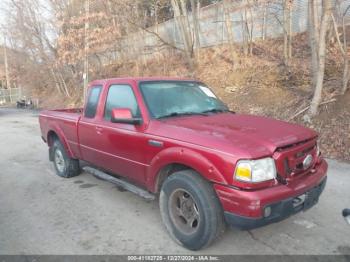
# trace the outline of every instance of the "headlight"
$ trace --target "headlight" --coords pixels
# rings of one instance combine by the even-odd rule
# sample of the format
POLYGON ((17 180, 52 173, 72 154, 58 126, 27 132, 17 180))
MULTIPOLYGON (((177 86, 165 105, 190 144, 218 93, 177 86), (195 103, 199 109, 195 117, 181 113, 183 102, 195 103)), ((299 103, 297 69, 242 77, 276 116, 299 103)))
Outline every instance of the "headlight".
POLYGON ((265 159, 253 160, 241 160, 237 163, 235 171, 235 179, 246 182, 260 182, 270 180, 276 178, 276 169, 274 160, 271 158, 263 158, 265 159))

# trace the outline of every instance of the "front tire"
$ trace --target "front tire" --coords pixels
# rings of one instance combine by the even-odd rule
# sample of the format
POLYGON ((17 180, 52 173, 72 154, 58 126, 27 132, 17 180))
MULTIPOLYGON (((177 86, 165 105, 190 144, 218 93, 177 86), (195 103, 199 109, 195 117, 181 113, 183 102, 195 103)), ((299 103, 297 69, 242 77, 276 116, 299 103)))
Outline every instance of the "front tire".
POLYGON ((61 177, 68 178, 76 176, 80 174, 80 169, 79 160, 70 158, 61 142, 57 139, 58 140, 55 140, 52 146, 53 158, 54 167, 57 175, 61 177))
POLYGON ((161 215, 167 230, 175 241, 179 244, 191 250, 197 250, 209 246, 224 230, 225 225, 223 217, 222 207, 212 186, 197 173, 191 170, 183 170, 175 173, 168 177, 162 186, 159 199, 161 215))

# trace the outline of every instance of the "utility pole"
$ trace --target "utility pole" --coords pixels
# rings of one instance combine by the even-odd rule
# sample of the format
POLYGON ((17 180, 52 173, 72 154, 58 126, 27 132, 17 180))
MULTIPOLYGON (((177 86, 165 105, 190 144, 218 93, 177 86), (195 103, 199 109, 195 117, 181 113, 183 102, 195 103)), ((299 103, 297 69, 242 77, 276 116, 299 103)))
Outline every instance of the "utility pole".
POLYGON ((5 70, 6 86, 9 91, 10 101, 12 104, 12 96, 11 92, 12 93, 9 76, 8 62, 6 42, 6 37, 4 34, 4 47, 3 45, 4 51, 4 58, 5 70))
POLYGON ((90 2, 89 0, 85 0, 85 26, 84 31, 85 35, 84 46, 84 71, 83 76, 84 84, 83 89, 84 101, 86 97, 86 93, 89 79, 89 68, 88 53, 89 45, 88 38, 89 20, 88 22, 89 16, 90 2))

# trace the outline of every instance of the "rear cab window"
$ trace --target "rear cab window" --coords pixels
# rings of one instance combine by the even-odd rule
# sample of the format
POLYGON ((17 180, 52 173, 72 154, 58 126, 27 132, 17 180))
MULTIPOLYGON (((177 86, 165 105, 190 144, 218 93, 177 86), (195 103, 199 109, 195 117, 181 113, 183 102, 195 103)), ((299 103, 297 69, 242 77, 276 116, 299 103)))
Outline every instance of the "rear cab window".
POLYGON ((85 108, 84 115, 87 118, 94 118, 96 114, 98 104, 102 88, 102 86, 94 86, 90 88, 90 90, 85 108))

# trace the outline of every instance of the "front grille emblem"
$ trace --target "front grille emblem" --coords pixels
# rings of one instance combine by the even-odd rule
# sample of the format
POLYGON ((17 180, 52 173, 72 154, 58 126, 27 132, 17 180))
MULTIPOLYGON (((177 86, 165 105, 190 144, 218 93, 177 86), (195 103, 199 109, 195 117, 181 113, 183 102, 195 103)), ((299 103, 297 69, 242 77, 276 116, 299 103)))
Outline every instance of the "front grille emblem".
POLYGON ((311 165, 313 161, 313 158, 311 154, 308 154, 303 161, 303 168, 304 170, 308 169, 311 165))

